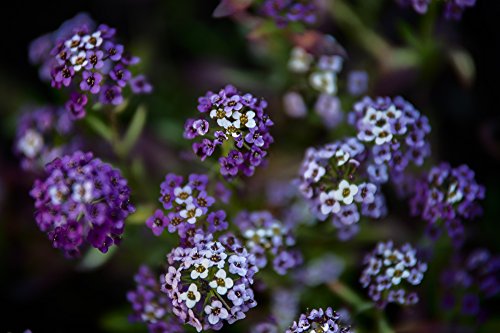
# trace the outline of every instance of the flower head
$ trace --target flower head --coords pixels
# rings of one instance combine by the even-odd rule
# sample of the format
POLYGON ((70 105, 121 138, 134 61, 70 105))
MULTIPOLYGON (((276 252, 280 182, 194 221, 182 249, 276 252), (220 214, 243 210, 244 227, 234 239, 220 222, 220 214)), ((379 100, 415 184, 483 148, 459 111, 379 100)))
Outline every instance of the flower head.
POLYGON ((317 19, 317 10, 318 8, 314 1, 296 0, 265 0, 261 7, 261 11, 265 16, 269 17, 275 21, 278 27, 283 28, 293 22, 300 22, 306 24, 314 24, 317 19))
POLYGON ((339 315, 329 307, 325 310, 321 309, 322 308, 309 310, 305 313, 301 314, 298 321, 294 321, 292 325, 286 330, 286 333, 318 332, 329 333, 350 333, 351 331, 350 327, 346 326, 341 323, 341 319, 339 315))

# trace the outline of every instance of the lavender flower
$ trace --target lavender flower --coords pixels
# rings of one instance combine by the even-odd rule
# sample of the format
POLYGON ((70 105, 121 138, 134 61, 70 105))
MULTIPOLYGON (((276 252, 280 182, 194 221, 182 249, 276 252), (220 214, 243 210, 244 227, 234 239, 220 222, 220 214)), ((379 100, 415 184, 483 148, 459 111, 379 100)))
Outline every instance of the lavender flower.
POLYGON ((422 165, 426 157, 430 155, 430 146, 426 137, 430 132, 431 128, 427 118, 401 97, 397 97, 393 99, 380 97, 373 99, 366 97, 354 105, 354 109, 348 116, 349 123, 354 126, 357 131, 357 138, 370 146, 370 153, 373 160, 371 175, 370 179, 376 183, 384 183, 389 179, 388 174, 398 175, 404 172, 410 162, 418 166, 422 165))
POLYGON ((14 151, 21 159, 21 166, 24 170, 37 171, 42 170, 44 166, 55 158, 60 156, 76 148, 77 144, 75 140, 66 144, 55 145, 58 139, 66 136, 73 130, 73 122, 63 109, 54 107, 47 106, 42 107, 26 112, 19 118, 16 137, 14 144, 14 151))
POLYGON ((337 280, 343 272, 345 267, 344 261, 339 257, 333 254, 329 253, 313 260, 305 267, 299 272, 298 276, 298 280, 302 283, 309 286, 317 286, 324 283, 328 283, 337 280))
POLYGON ((283 28, 293 22, 300 22, 306 24, 314 24, 317 19, 317 12, 318 8, 314 1, 298 0, 266 0, 262 5, 261 10, 264 15, 274 20, 279 28, 283 28))
POLYGON ((130 190, 125 179, 121 176, 120 171, 98 159, 93 158, 93 154, 78 151, 72 154, 57 158, 46 166, 47 177, 43 180, 36 180, 30 195, 35 199, 35 219, 40 229, 47 234, 54 247, 62 250, 68 256, 78 256, 85 241, 105 254, 109 247, 120 242, 120 237, 124 230, 125 219, 136 210, 130 202, 130 190))
POLYGON ((367 91, 368 87, 368 73, 364 71, 351 71, 348 76, 348 90, 350 94, 354 96, 358 96, 365 93, 367 91))
POLYGON ((450 267, 443 271, 441 278, 441 290, 443 290, 445 308, 448 310, 454 310, 466 316, 476 316, 485 310, 480 307, 482 299, 486 300, 499 294, 500 292, 500 256, 491 254, 487 249, 479 249, 470 253, 467 257, 455 256, 450 267))
POLYGON ((300 183, 299 187, 304 197, 309 203, 311 209, 318 219, 323 220, 330 216, 334 225, 341 233, 343 239, 351 237, 357 232, 357 227, 352 228, 359 222, 361 215, 381 217, 384 208, 372 204, 377 200, 382 203, 384 199, 378 199, 380 195, 378 188, 374 183, 368 181, 369 174, 366 169, 366 151, 364 146, 355 138, 348 139, 335 142, 316 149, 312 148, 308 149, 300 171, 300 183), (367 213, 369 208, 378 208, 376 212, 367 213), (346 228, 352 232, 346 233, 346 228))
MULTIPOLYGON (((133 314, 130 319, 135 322, 142 322, 147 325, 149 332, 154 333, 158 332, 165 333, 179 333, 183 332, 182 322, 175 316, 171 315, 172 311, 172 304, 170 300, 161 290, 160 278, 157 278, 147 266, 141 266, 134 278, 136 285, 136 289, 127 293, 127 300, 132 304, 133 314)), ((161 279, 165 278, 162 275, 161 279)))
POLYGON ((329 307, 325 310, 321 309, 315 309, 309 310, 305 313, 301 314, 298 321, 294 321, 292 325, 286 331, 286 333, 318 332, 329 333, 350 333, 351 331, 350 327, 345 326, 341 323, 339 315, 329 307))
POLYGON ((257 257, 256 265, 260 268, 264 268, 267 264, 267 255, 274 258, 273 263, 274 270, 281 275, 286 274, 287 270, 295 267, 302 263, 302 256, 296 251, 289 250, 295 243, 295 238, 290 228, 274 218, 271 213, 267 211, 249 212, 243 211, 238 214, 235 219, 235 223, 240 228, 242 236, 249 251, 257 257))
MULTIPOLYGON (((464 11, 468 8, 475 6, 477 0, 447 0, 444 5, 444 17, 448 20, 460 20, 464 11)), ((417 13, 421 14, 425 14, 428 10, 431 0, 397 0, 400 5, 406 7, 411 6, 417 13)))
POLYGON ((192 139, 202 136, 202 140, 193 144, 193 151, 203 160, 214 154, 216 147, 222 146, 223 155, 219 158, 220 172, 227 179, 231 179, 240 174, 247 176, 253 175, 255 168, 264 164, 268 149, 273 140, 269 130, 273 123, 264 111, 268 103, 249 94, 242 94, 234 87, 229 85, 217 93, 209 92, 203 97, 199 97, 198 110, 204 115, 198 119, 188 119, 185 126, 185 138, 192 139))
POLYGON ((485 188, 476 182, 474 173, 467 165, 462 165, 456 168, 452 168, 448 163, 443 163, 438 166, 432 168, 429 172, 426 177, 416 181, 414 188, 414 194, 410 201, 411 213, 414 216, 419 216, 428 223, 430 229, 440 228, 443 224, 447 229, 449 235, 454 241, 456 245, 460 245, 463 237, 463 220, 471 220, 483 213, 478 201, 484 199, 485 195, 485 188))
POLYGON ((413 290, 415 286, 420 284, 427 269, 427 264, 422 262, 417 259, 416 252, 408 243, 399 248, 394 246, 392 241, 387 242, 379 242, 374 250, 365 256, 363 263, 365 267, 362 273, 360 280, 363 287, 368 289, 368 293, 371 299, 376 302, 377 306, 383 308, 389 303, 397 303, 403 305, 412 305, 417 303, 419 299, 417 293, 413 290))
POLYGON ((212 235, 197 234, 196 241, 187 247, 178 247, 174 249, 167 255, 169 267, 165 279, 163 290, 169 297, 173 305, 173 313, 181 320, 196 328, 197 332, 210 329, 218 330, 222 328, 224 322, 231 324, 245 317, 245 313, 256 305, 252 288, 254 274, 258 271, 254 255, 249 253, 233 235, 226 235, 218 241, 213 241, 212 235))

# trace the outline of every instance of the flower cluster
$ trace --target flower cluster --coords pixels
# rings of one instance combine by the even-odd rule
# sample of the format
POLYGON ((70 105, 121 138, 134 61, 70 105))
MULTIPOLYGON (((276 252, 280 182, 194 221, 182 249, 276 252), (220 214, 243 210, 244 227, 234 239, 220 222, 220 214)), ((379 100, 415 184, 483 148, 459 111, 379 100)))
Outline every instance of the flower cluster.
POLYGON ((303 195, 309 202, 311 209, 318 219, 324 220, 331 215, 334 226, 339 230, 339 236, 344 239, 348 238, 357 232, 357 224, 362 215, 373 218, 381 218, 386 211, 384 198, 374 183, 367 181, 368 176, 365 168, 366 154, 365 147, 356 138, 348 138, 324 146, 317 149, 309 148, 307 152, 300 171, 300 189, 303 195))
POLYGON ((318 8, 314 1, 308 0, 265 0, 261 7, 262 14, 269 17, 275 21, 278 27, 282 28, 293 22, 300 22, 306 24, 314 24, 317 19, 317 12, 318 8))
POLYGON ((17 128, 16 138, 14 144, 14 150, 21 159, 21 167, 25 170, 37 171, 41 169, 55 158, 74 148, 75 143, 71 143, 66 145, 56 145, 56 138, 67 135, 73 128, 73 122, 65 111, 61 108, 51 107, 41 107, 25 113, 20 117, 17 128))
POLYGON ((478 315, 481 310, 480 303, 481 298, 488 299, 500 293, 500 256, 491 254, 488 250, 483 249, 479 249, 472 252, 468 257, 464 258, 457 256, 452 266, 443 271, 441 278, 442 282, 442 290, 444 290, 444 305, 446 309, 459 311, 464 315, 478 315))
POLYGON ((215 199, 207 193, 208 176, 199 174, 191 174, 185 183, 183 177, 169 172, 161 186, 160 196, 159 200, 168 214, 158 209, 145 223, 152 231, 157 236, 161 235, 165 228, 171 233, 177 232, 181 238, 189 238, 193 236, 196 229, 204 230, 210 233, 227 229, 226 213, 222 210, 214 211, 208 209, 215 203, 215 199))
POLYGON ((413 196, 410 201, 411 213, 414 216, 419 216, 428 223, 430 230, 434 235, 443 222, 446 227, 449 235, 457 244, 461 243, 463 236, 463 229, 462 220, 470 220, 481 214, 482 210, 478 201, 484 199, 485 195, 485 188, 476 182, 474 173, 467 165, 462 165, 456 168, 452 168, 448 163, 443 163, 438 166, 432 168, 426 176, 415 183, 413 196))
POLYGON ((195 237, 195 241, 193 247, 178 247, 174 249, 167 255, 169 267, 165 277, 164 291, 172 301, 173 307, 173 313, 183 321, 196 328, 198 332, 202 330, 215 329, 221 329, 225 320, 230 324, 246 317, 245 312, 257 305, 252 288, 253 278, 258 269, 255 264, 255 256, 249 253, 233 235, 222 236, 219 241, 213 241, 211 236, 198 233, 195 237))
POLYGON ((46 166, 47 179, 41 180, 36 180, 30 195, 35 199, 35 219, 40 229, 47 233, 54 247, 63 250, 67 256, 77 256, 85 240, 94 247, 105 253, 109 247, 119 242, 124 229, 124 220, 136 210, 130 202, 130 190, 125 179, 121 176, 120 171, 94 157, 92 153, 83 153, 78 151, 70 155, 66 155, 53 161, 46 166))
MULTIPOLYGON (((449 0, 445 2, 444 15, 446 19, 451 20, 460 20, 463 13, 467 8, 475 6, 477 0, 449 0)), ((401 6, 411 6, 414 10, 420 14, 425 14, 428 10, 430 4, 432 0, 397 0, 401 6)))
POLYGON ((337 92, 337 75, 342 70, 343 64, 343 58, 338 55, 322 55, 317 57, 300 47, 294 47, 291 52, 291 56, 288 63, 288 67, 291 72, 300 75, 297 85, 291 87, 289 92, 284 96, 284 105, 286 113, 293 117, 304 117, 307 113, 307 104, 303 96, 313 95, 314 96, 310 104, 314 106, 314 110, 321 118, 326 126, 330 128, 336 127, 341 121, 343 117, 339 98, 335 96, 337 92), (302 76, 308 78, 309 83, 305 91, 302 76))
POLYGON ((269 147, 274 140, 268 130, 273 123, 264 111, 267 105, 266 101, 259 99, 248 93, 242 95, 234 86, 228 85, 217 93, 209 92, 203 97, 199 98, 198 111, 204 115, 197 119, 188 119, 185 125, 184 138, 193 139, 197 137, 202 137, 201 141, 194 143, 192 147, 195 153, 203 160, 212 155, 217 147, 221 145, 222 155, 219 160, 221 174, 227 179, 231 179, 242 173, 247 176, 253 175, 255 168, 263 164, 269 147))
POLYGON ((297 266, 302 263, 302 256, 297 252, 288 249, 295 244, 295 238, 290 228, 274 218, 271 213, 267 211, 249 212, 243 211, 237 215, 234 222, 239 227, 247 249, 256 256, 256 265, 260 268, 264 268, 267 264, 267 255, 273 255, 273 265, 274 269, 278 274, 283 275, 290 269, 297 266))
POLYGON ((161 291, 161 286, 164 282, 164 276, 157 278, 148 266, 141 266, 134 278, 136 285, 136 289, 127 293, 127 300, 132 304, 133 314, 130 319, 135 322, 143 322, 147 324, 149 332, 154 333, 179 333, 184 332, 182 323, 177 316, 171 316, 172 306, 170 299, 161 291))
POLYGON ((99 26, 94 30, 86 24, 74 28, 71 35, 64 36, 56 42, 50 54, 56 60, 51 69, 52 86, 58 89, 65 87, 70 87, 71 95, 65 106, 72 116, 77 119, 84 117, 86 112, 85 108, 90 98, 94 97, 102 104, 120 105, 123 101, 123 89, 128 85, 133 93, 148 93, 152 91, 152 87, 145 79, 143 75, 133 77, 128 67, 138 63, 140 59, 125 52, 124 46, 116 42, 115 37, 116 30, 103 24, 99 26))
POLYGON ((404 305, 412 305, 417 303, 419 299, 417 293, 413 291, 408 291, 407 289, 420 284, 427 269, 427 264, 418 260, 416 256, 416 250, 412 248, 408 243, 398 248, 394 246, 392 241, 386 242, 379 242, 374 250, 365 257, 363 263, 365 266, 361 276, 360 281, 363 287, 368 289, 368 293, 370 297, 379 307, 383 308, 389 303, 396 303, 404 305))
POLYGON ((370 180, 376 183, 385 183, 389 178, 389 173, 396 175, 402 174, 410 162, 420 167, 423 163, 425 158, 430 155, 430 147, 426 137, 430 132, 431 128, 427 118, 401 97, 397 97, 393 99, 386 97, 379 97, 375 99, 366 97, 354 105, 353 111, 348 114, 348 122, 356 128, 358 140, 371 144, 371 152, 373 163, 369 168, 370 180))
POLYGON ((292 325, 286 331, 286 333, 318 332, 327 333, 351 333, 351 328, 342 324, 340 316, 329 307, 325 310, 321 309, 315 309, 309 310, 305 313, 301 314, 298 321, 294 321, 292 325))

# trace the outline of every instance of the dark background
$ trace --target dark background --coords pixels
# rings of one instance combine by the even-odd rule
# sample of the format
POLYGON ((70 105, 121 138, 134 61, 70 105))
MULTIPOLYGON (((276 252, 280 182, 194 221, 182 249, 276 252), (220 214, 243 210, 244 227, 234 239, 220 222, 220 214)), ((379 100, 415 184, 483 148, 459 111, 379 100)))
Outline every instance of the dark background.
MULTIPOLYGON (((128 312, 124 293, 133 286, 132 277, 141 259, 142 242, 154 241, 147 234, 123 245, 118 252, 106 265, 94 270, 79 269, 78 262, 65 260, 50 244, 34 223, 32 202, 28 195, 34 176, 23 173, 18 167, 18 161, 12 154, 12 141, 15 131, 15 115, 23 104, 55 102, 56 96, 50 87, 38 79, 37 69, 28 63, 27 53, 29 42, 40 35, 57 29, 63 21, 82 11, 88 12, 96 22, 106 23, 117 28, 119 38, 143 59, 142 69, 149 76, 155 87, 155 95, 145 98, 154 120, 145 131, 155 137, 159 148, 169 150, 163 139, 179 137, 183 120, 194 111, 197 97, 207 89, 217 87, 225 82, 224 68, 239 68, 248 72, 261 72, 269 69, 254 61, 248 43, 236 24, 229 19, 212 19, 211 13, 217 4, 216 0, 185 0, 181 1, 125 0, 89 1, 14 1, 2 4, 0 26, 1 36, 0 73, 0 302, 2 309, 0 331, 21 332, 29 327, 36 333, 119 331, 120 321, 115 319, 128 312)), ((478 181, 487 187, 484 218, 478 223, 472 245, 486 246, 495 252, 500 252, 499 232, 500 200, 500 84, 500 36, 499 32, 500 2, 479 0, 477 6, 467 11, 461 24, 443 23, 436 37, 446 41, 447 45, 461 45, 471 53, 478 71, 471 85, 462 84, 450 65, 444 62, 435 67, 431 76, 416 71, 404 85, 395 88, 388 82, 392 77, 378 76, 371 92, 381 91, 391 94, 402 94, 430 116, 433 126, 433 154, 436 161, 448 161, 454 165, 466 163, 475 170, 478 181)), ((418 20, 414 13, 400 9, 391 1, 385 1, 381 17, 373 20, 374 28, 386 35, 396 44, 400 42, 395 31, 396 22, 405 18, 412 24, 418 20)), ((325 24, 324 30, 334 34, 347 50, 359 52, 355 59, 363 56, 335 25, 325 24)), ((271 106, 279 110, 279 99, 270 95, 271 106)), ((265 96, 267 87, 257 87, 265 96)), ((142 234, 145 230, 133 230, 134 234, 142 234)), ((161 158, 166 158, 163 152, 157 152, 161 158)))

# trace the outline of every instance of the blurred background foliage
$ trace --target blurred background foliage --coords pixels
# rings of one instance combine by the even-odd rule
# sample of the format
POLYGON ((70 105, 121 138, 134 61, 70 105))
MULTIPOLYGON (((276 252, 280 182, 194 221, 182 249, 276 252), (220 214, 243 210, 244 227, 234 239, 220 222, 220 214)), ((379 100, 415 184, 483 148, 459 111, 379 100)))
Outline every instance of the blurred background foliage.
MULTIPOLYGON (((185 162, 177 156, 191 144, 182 138, 184 120, 196 112, 197 97, 230 83, 245 91, 264 97, 270 102, 269 111, 277 124, 273 130, 276 142, 272 148, 269 168, 259 171, 240 188, 240 201, 229 210, 234 214, 239 208, 266 209, 264 192, 271 180, 288 180, 294 177, 306 147, 321 144, 350 132, 342 128, 327 132, 317 121, 293 120, 284 116, 281 100, 286 84, 286 65, 291 45, 282 31, 264 28, 249 35, 250 27, 229 18, 214 19, 211 14, 218 4, 218 0, 149 0, 67 1, 55 0, 48 2, 10 1, 2 11, 2 46, 0 72, 0 294, 3 311, 1 329, 16 333, 30 327, 34 332, 144 332, 144 326, 128 324, 127 317, 130 310, 124 294, 133 287, 133 275, 141 263, 159 266, 176 241, 175 237, 156 238, 142 225, 157 199, 160 181, 168 171, 204 171, 203 167, 185 162), (142 61, 138 68, 149 77, 155 88, 153 95, 132 99, 128 109, 143 105, 147 108, 147 123, 138 143, 125 160, 135 199, 142 207, 130 220, 122 246, 106 256, 91 251, 79 261, 68 261, 54 249, 34 223, 32 201, 28 193, 36 176, 22 172, 12 150, 16 119, 23 106, 61 102, 57 92, 39 80, 37 70, 28 63, 27 50, 30 41, 42 34, 54 30, 65 20, 82 11, 88 13, 97 21, 116 27, 120 38, 142 61)), ((370 95, 402 95, 431 119, 433 161, 448 161, 453 165, 466 163, 475 171, 478 182, 486 185, 485 216, 470 228, 468 247, 486 246, 493 252, 500 252, 499 234, 500 198, 500 124, 498 84, 500 73, 499 2, 482 0, 458 23, 443 21, 436 7, 424 16, 399 8, 392 0, 325 0, 328 8, 318 30, 334 35, 348 53, 343 76, 351 69, 367 70, 370 75, 370 95)), ((389 218, 361 234, 351 243, 340 243, 326 224, 300 229, 299 243, 307 258, 316 257, 327 249, 341 255, 347 265, 342 280, 359 290, 359 259, 378 240, 390 237, 400 240, 418 241, 424 225, 408 218, 407 204, 389 196, 389 218)), ((441 332, 438 291, 439 269, 449 256, 450 245, 444 242, 435 248, 436 259, 424 281, 422 302, 413 309, 389 308, 389 320, 400 323, 396 332, 441 332)), ((302 307, 343 306, 342 300, 322 286, 308 290, 302 297, 302 307)), ((266 317, 266 292, 258 300, 262 305, 252 311, 250 319, 242 321, 226 331, 248 331, 250 323, 266 317)), ((94 134, 85 145, 107 160, 114 160, 108 146, 94 134)), ((483 332, 500 332, 500 319, 497 315, 483 328, 483 332)), ((272 276, 265 278, 271 289, 290 282, 272 276)), ((362 325, 376 330, 369 318, 360 318, 362 325)), ((122 116, 124 125, 134 114, 128 110, 122 116)), ((490 313, 500 313, 493 303, 490 313)))

